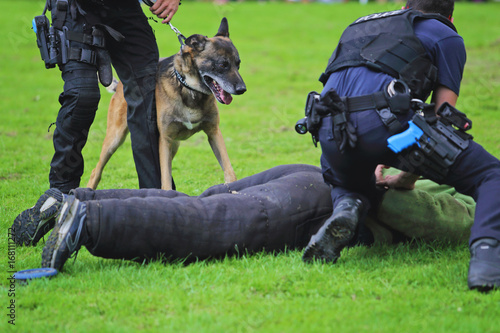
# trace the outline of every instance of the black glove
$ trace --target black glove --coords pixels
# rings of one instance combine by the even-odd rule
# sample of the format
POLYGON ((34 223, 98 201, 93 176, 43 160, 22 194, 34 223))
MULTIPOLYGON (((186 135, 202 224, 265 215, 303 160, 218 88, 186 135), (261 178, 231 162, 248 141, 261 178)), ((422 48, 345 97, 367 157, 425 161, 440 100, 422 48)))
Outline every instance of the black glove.
MULTIPOLYGON (((105 48, 103 42, 101 45, 94 48, 95 54, 96 52, 97 68, 98 72, 100 81, 103 86, 108 87, 113 81, 113 75, 111 65, 111 61, 110 56, 108 52, 105 48)), ((102 24, 99 24, 93 27, 92 35, 99 40, 101 39, 104 40, 105 36, 113 39, 118 42, 122 42, 125 37, 121 33, 110 27, 102 24)))
POLYGON ((333 115, 337 113, 345 111, 345 106, 341 99, 333 88, 332 88, 323 95, 318 102, 314 106, 317 114, 321 116, 331 114, 333 115))
POLYGON ((318 102, 316 107, 319 114, 326 114, 331 113, 332 115, 333 132, 336 143, 340 152, 343 154, 348 144, 352 148, 356 147, 357 137, 355 128, 349 123, 347 118, 348 114, 346 107, 344 103, 334 89, 330 89, 318 102))
POLYGON ((340 113, 332 117, 333 129, 334 138, 337 144, 339 151, 343 154, 346 148, 347 144, 352 148, 356 147, 357 140, 356 131, 352 124, 348 122, 346 117, 347 113, 346 112, 340 113))
MULTIPOLYGON (((111 65, 111 60, 109 54, 105 48, 99 47, 95 47, 94 49, 96 56, 98 74, 99 80, 103 86, 108 87, 112 83, 113 79, 113 75, 111 65)), ((101 39, 104 39, 104 33, 100 29, 94 28, 92 32, 92 35, 101 39)))

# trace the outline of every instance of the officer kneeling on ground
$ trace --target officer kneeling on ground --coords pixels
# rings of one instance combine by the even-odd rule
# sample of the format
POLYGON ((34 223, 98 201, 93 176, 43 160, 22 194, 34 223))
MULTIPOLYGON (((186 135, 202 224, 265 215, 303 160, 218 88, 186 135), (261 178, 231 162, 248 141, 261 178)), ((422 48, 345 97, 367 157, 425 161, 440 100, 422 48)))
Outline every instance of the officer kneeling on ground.
POLYGON ((305 122, 313 137, 315 142, 320 142, 322 151, 321 162, 325 181, 332 185, 331 196, 334 210, 332 215, 311 239, 302 257, 307 262, 316 259, 336 262, 342 249, 351 241, 364 218, 370 206, 378 206, 381 197, 376 188, 374 171, 379 164, 392 166, 404 171, 398 176, 378 183, 382 185, 398 184, 411 189, 419 174, 440 183, 451 185, 459 192, 473 197, 477 204, 469 242, 471 257, 468 276, 469 289, 488 290, 500 286, 500 161, 474 142, 467 132, 472 123, 454 107, 458 97, 466 56, 463 40, 457 33, 452 21, 454 2, 450 0, 410 0, 402 10, 375 14, 358 19, 345 30, 320 80, 325 85, 320 97, 310 93, 305 122), (432 92, 432 105, 423 104, 432 92))

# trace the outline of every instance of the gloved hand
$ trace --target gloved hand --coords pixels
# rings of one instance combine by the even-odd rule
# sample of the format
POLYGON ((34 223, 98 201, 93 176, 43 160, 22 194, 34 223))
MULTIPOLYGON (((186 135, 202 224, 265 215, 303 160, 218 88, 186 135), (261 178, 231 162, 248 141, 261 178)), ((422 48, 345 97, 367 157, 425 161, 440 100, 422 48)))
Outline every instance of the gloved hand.
POLYGON ((343 154, 348 144, 353 149, 356 145, 357 139, 355 127, 347 120, 348 113, 344 103, 334 89, 331 89, 322 96, 320 100, 315 106, 319 114, 325 114, 332 113, 333 134, 339 150, 343 154))

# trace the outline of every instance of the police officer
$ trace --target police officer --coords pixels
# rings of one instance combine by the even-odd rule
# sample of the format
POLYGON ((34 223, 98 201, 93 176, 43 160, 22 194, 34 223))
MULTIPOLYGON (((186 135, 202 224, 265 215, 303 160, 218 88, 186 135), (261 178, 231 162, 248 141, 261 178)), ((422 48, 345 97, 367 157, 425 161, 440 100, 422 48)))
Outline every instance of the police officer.
MULTIPOLYGON (((469 288, 485 290, 500 286, 500 162, 465 135, 452 131, 453 143, 441 137, 435 140, 440 147, 448 148, 460 144, 447 165, 436 154, 443 151, 435 149, 425 156, 418 152, 423 157, 419 163, 413 163, 406 153, 396 153, 387 147, 387 138, 405 130, 418 109, 432 92, 432 101, 438 109, 445 101, 453 108, 458 98, 466 54, 463 42, 452 23, 453 0, 410 0, 402 10, 370 15, 358 19, 345 30, 320 80, 324 85, 320 100, 315 107, 322 114, 331 113, 322 119, 318 134, 322 150, 321 162, 324 180, 332 186, 331 194, 334 210, 332 215, 311 239, 303 255, 303 260, 307 262, 317 258, 336 263, 342 249, 354 238, 369 207, 378 205, 381 196, 375 185, 374 171, 378 164, 390 165, 405 171, 388 183, 411 188, 419 173, 438 182, 454 186, 461 193, 472 196, 477 202, 475 217, 469 242, 471 257, 468 279, 469 288)), ((436 120, 432 106, 432 116, 436 120)), ((425 115, 429 116, 429 107, 425 115)))
MULTIPOLYGON (((58 63, 64 83, 64 90, 59 97, 60 107, 53 136, 54 151, 49 175, 50 187, 66 193, 79 186, 84 167, 84 161, 81 152, 87 140, 89 129, 94 119, 100 98, 98 78, 105 87, 112 82, 111 62, 124 86, 124 94, 128 105, 127 120, 130 131, 134 158, 141 188, 157 188, 161 187, 158 148, 158 139, 154 99, 155 75, 159 54, 154 34, 138 0, 48 0, 47 7, 52 13, 52 25, 55 30, 63 32, 62 36, 67 39, 66 60, 58 63)), ((180 0, 157 0, 151 8, 152 13, 163 19, 163 23, 168 22, 177 11, 180 0)))

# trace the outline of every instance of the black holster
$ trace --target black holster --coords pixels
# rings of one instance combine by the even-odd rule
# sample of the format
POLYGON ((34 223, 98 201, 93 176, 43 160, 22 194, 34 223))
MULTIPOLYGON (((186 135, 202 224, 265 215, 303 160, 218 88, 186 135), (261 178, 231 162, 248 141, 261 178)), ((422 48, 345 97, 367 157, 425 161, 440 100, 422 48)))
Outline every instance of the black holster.
MULTIPOLYGON (((65 65, 68 61, 72 60, 93 65, 98 69, 100 82, 105 86, 109 86, 112 81, 112 73, 110 57, 105 48, 105 33, 107 33, 113 38, 120 40, 124 37, 113 29, 105 25, 92 21, 91 30, 82 32, 70 31, 64 24, 69 14, 74 20, 78 16, 84 18, 90 14, 80 9, 79 5, 75 1, 61 0, 56 0, 54 9, 49 5, 45 8, 55 12, 55 18, 51 25, 45 14, 45 9, 43 14, 34 18, 33 23, 33 27, 37 36, 37 44, 40 50, 41 57, 44 62, 47 69, 53 68, 57 65, 65 65), (72 45, 72 42, 76 42, 76 46, 72 45)), ((95 19, 95 14, 91 16, 95 19)))
POLYGON ((320 95, 315 91, 313 91, 308 94, 306 102, 305 111, 305 117, 296 122, 295 129, 299 134, 305 134, 308 132, 311 134, 314 145, 317 147, 317 143, 319 140, 318 133, 321 123, 321 119, 323 115, 318 114, 314 104, 320 100, 320 95))
POLYGON ((443 180, 448 173, 449 169, 453 164, 460 153, 466 149, 472 136, 464 132, 472 127, 472 123, 464 114, 457 110, 447 103, 444 103, 436 113, 441 117, 430 116, 426 117, 418 114, 414 116, 413 123, 423 131, 423 135, 417 140, 418 145, 414 145, 410 148, 402 151, 400 155, 402 159, 403 164, 410 172, 426 176, 435 181, 439 182, 443 180))

